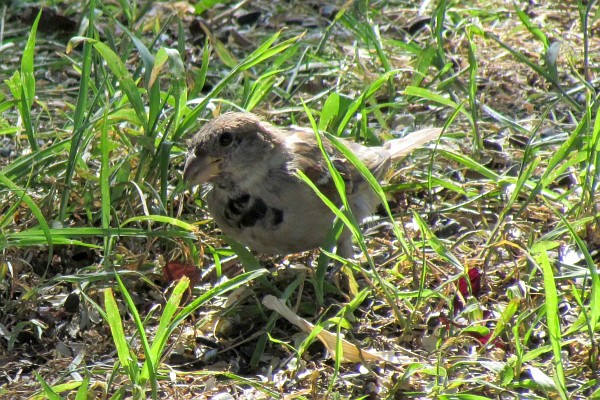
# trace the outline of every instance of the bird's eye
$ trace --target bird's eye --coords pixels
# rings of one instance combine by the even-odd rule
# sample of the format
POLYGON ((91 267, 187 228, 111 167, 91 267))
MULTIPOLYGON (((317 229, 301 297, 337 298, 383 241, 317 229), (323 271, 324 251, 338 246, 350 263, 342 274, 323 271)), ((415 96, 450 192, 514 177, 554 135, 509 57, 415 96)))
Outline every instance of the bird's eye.
POLYGON ((222 133, 221 133, 218 140, 219 140, 219 145, 223 147, 229 146, 233 141, 233 135, 231 132, 227 131, 226 131, 222 133))

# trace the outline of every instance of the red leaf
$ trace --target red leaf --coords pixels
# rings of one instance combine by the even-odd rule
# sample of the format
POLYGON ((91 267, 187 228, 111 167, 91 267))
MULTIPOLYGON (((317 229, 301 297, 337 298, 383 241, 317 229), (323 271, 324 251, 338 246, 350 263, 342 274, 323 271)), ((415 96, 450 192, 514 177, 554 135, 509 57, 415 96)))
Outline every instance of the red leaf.
MULTIPOLYGON (((469 281, 468 283, 465 277, 460 277, 458 281, 458 289, 463 298, 467 298, 470 294, 477 298, 481 291, 481 274, 478 269, 474 268, 475 269, 469 269, 468 272, 469 281), (469 287, 469 282, 470 284, 470 290, 469 287)), ((458 295, 454 297, 454 305, 455 309, 460 310, 465 306, 458 295)))
POLYGON ((186 276, 190 279, 190 287, 197 285, 200 281, 201 277, 201 271, 196 265, 192 264, 187 264, 176 261, 169 261, 163 269, 163 279, 168 282, 178 281, 181 277, 186 276))
POLYGON ((469 285, 468 285, 465 277, 461 277, 458 284, 459 290, 463 297, 467 297, 470 294, 477 298, 481 290, 481 274, 478 269, 470 269, 468 272, 469 280, 471 288, 471 291, 469 291, 469 285))

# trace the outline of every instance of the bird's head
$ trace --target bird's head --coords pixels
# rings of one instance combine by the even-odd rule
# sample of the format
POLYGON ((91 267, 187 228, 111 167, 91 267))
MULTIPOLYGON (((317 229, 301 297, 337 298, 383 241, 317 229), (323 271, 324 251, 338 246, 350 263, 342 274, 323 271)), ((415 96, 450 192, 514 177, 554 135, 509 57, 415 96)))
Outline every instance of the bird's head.
POLYGON ((271 125, 262 121, 254 115, 248 113, 233 112, 222 115, 212 120, 202 127, 198 133, 192 138, 184 170, 184 180, 192 186, 208 182, 219 184, 219 179, 242 180, 252 171, 261 168, 270 155, 271 151, 277 146, 276 136, 271 125))

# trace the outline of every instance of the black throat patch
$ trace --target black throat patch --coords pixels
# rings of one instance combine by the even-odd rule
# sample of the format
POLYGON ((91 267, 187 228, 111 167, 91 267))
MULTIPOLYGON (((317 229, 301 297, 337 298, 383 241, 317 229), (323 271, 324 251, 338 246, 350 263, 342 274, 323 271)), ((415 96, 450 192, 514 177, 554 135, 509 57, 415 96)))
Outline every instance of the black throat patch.
POLYGON ((246 193, 230 198, 224 211, 224 217, 240 229, 253 227, 257 224, 265 228, 274 229, 283 222, 284 218, 283 211, 277 208, 268 206, 261 197, 253 197, 246 193))

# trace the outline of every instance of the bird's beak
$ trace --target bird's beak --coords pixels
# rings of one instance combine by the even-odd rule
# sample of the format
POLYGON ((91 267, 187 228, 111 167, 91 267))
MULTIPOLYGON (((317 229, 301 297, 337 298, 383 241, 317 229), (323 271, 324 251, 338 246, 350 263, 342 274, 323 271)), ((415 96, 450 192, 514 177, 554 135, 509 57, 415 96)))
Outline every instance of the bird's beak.
POLYGON ((199 157, 192 153, 188 157, 185 165, 183 179, 191 186, 198 185, 207 182, 219 174, 222 159, 209 156, 199 157))

